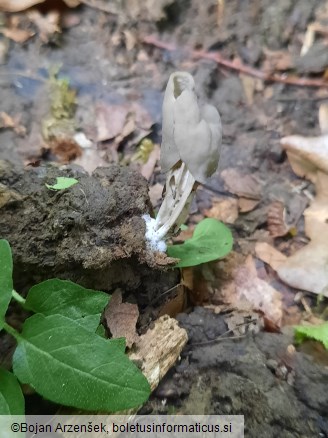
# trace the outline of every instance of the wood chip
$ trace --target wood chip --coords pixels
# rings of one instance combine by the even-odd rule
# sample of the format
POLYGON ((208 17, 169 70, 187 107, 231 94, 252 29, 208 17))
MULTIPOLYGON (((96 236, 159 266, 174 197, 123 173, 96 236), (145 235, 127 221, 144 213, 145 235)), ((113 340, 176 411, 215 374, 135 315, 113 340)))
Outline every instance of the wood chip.
POLYGON ((165 315, 156 320, 153 327, 148 330, 145 334, 140 337, 133 351, 129 355, 130 359, 138 365, 150 384, 152 392, 157 387, 159 383, 169 370, 177 361, 183 348, 186 344, 188 339, 187 332, 183 329, 179 327, 177 321, 165 315))

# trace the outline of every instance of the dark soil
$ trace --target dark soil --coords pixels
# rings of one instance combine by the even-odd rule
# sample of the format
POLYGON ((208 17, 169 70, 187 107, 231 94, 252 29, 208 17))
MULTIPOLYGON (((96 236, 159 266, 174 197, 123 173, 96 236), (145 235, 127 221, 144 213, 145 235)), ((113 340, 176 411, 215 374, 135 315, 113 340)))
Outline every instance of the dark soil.
POLYGON ((202 307, 196 307, 192 313, 178 316, 181 325, 187 329, 189 337, 189 346, 184 352, 181 361, 160 384, 153 398, 144 409, 162 413, 173 412, 188 414, 244 415, 246 427, 245 432, 246 436, 272 438, 277 436, 290 437, 326 437, 328 429, 328 399, 327 395, 328 361, 326 356, 321 363, 301 352, 289 353, 288 349, 293 343, 292 329, 283 334, 260 333, 256 335, 247 335, 244 339, 234 340, 215 339, 227 331, 223 315, 216 315, 202 307))
MULTIPOLYGON (((155 315, 157 307, 150 303, 178 282, 176 271, 166 271, 163 259, 148 252, 145 246, 142 214, 151 211, 147 182, 134 171, 111 164, 115 159, 111 142, 95 143, 96 105, 129 105, 136 102, 146 110, 151 120, 141 133, 133 133, 118 145, 117 155, 121 158, 134 152, 142 133, 147 131, 154 140, 159 140, 163 91, 170 73, 177 70, 188 70, 195 78, 199 95, 220 109, 223 128, 223 143, 219 170, 232 167, 257 177, 261 188, 261 202, 253 212, 241 215, 232 228, 235 239, 235 249, 242 252, 255 243, 254 234, 262 229, 266 219, 266 207, 273 200, 283 200, 291 220, 298 220, 308 200, 303 191, 295 190, 305 182, 293 174, 279 143, 281 137, 288 134, 315 135, 319 133, 317 118, 319 105, 328 95, 325 90, 274 83, 256 84, 252 103, 247 100, 241 77, 209 60, 194 60, 189 53, 194 49, 218 50, 226 60, 237 57, 248 65, 261 69, 266 50, 289 50, 293 56, 292 70, 298 74, 317 74, 328 67, 326 52, 315 45, 306 58, 300 58, 301 37, 326 3, 322 0, 277 0, 233 0, 225 2, 225 10, 221 20, 216 13, 217 2, 213 0, 161 0, 159 13, 156 7, 150 11, 142 4, 138 13, 118 9, 119 14, 111 14, 86 6, 62 10, 63 17, 75 16, 79 25, 64 27, 62 34, 45 44, 37 36, 22 44, 9 42, 1 35, 0 44, 8 44, 8 50, 0 56, 0 109, 10 115, 20 115, 20 122, 26 129, 25 137, 11 129, 0 129, 0 201, 6 199, 0 214, 0 237, 9 239, 13 250, 15 269, 15 287, 23 293, 32 283, 54 276, 73 280, 87 287, 109 291, 119 286, 132 301, 137 301, 146 316, 141 324, 144 328, 155 315), (77 93, 76 129, 83 131, 91 139, 108 168, 95 170, 91 176, 77 166, 50 165, 46 159, 59 160, 55 155, 45 155, 40 123, 49 113, 49 69, 60 64, 60 76, 66 76, 77 93), (59 193, 48 190, 44 183, 52 184, 57 176, 77 177, 79 184, 59 193), (176 46, 176 50, 165 50, 143 43, 144 37, 155 33, 158 39, 176 46), (41 166, 34 168, 25 165, 40 162, 41 166)), ((327 363, 321 363, 305 353, 296 352, 290 364, 286 349, 294 341, 289 334, 262 333, 237 340, 211 342, 227 330, 222 318, 200 307, 180 316, 180 322, 189 332, 190 344, 212 341, 207 345, 188 346, 182 355, 182 360, 164 381, 145 409, 149 412, 178 411, 184 413, 245 414, 247 437, 328 437, 328 386, 327 363)), ((206 185, 198 190, 190 221, 197 222, 197 214, 210 207, 213 196, 227 196, 219 171, 206 185)), ((304 238, 300 233, 289 240, 296 248, 304 238)), ((156 167, 151 183, 164 180, 156 167)), ((0 349, 8 349, 5 338, 0 349)))
POLYGON ((118 165, 96 169, 91 176, 77 166, 63 166, 47 165, 18 171, 9 162, 1 161, 0 177, 1 197, 0 235, 11 243, 13 255, 15 288, 23 293, 34 284, 50 278, 59 278, 73 281, 85 287, 97 290, 112 291, 118 287, 123 290, 125 296, 138 303, 143 312, 140 329, 144 330, 161 306, 174 292, 161 298, 161 292, 171 288, 178 282, 178 271, 166 269, 173 262, 163 254, 148 251, 144 237, 145 233, 145 223, 141 215, 151 212, 147 182, 139 173, 118 165), (67 190, 55 191, 45 186, 55 183, 58 176, 76 178, 79 182, 67 190), (150 306, 155 299, 156 306, 150 306))

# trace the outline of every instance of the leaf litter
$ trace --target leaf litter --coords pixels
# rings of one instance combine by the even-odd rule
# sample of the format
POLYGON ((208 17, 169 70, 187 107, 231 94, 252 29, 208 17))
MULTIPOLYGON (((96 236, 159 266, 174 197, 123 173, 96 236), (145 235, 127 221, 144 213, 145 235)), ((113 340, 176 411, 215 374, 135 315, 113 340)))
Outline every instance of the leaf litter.
POLYGON ((138 306, 136 304, 126 303, 122 303, 122 293, 119 289, 112 294, 111 299, 104 312, 104 317, 107 326, 113 338, 126 338, 126 344, 128 348, 131 348, 133 344, 137 341, 139 337, 136 330, 136 325, 138 320, 139 314, 138 306))
MULTIPOLYGON (((199 210, 209 217, 214 217, 231 224, 235 239, 236 250, 248 254, 255 254, 257 259, 240 257, 236 266, 229 266, 226 273, 204 265, 200 268, 184 269, 184 279, 192 291, 192 304, 204 305, 205 301, 220 303, 220 294, 222 301, 234 303, 225 305, 230 313, 226 318, 229 328, 235 336, 244 335, 243 324, 257 315, 279 328, 283 323, 285 308, 281 311, 283 296, 278 280, 271 268, 275 271, 294 256, 288 257, 296 250, 295 254, 299 253, 306 242, 303 237, 301 216, 306 205, 300 201, 295 220, 289 220, 297 208, 291 204, 296 197, 292 191, 300 185, 297 179, 285 185, 285 199, 275 195, 283 185, 277 184, 278 189, 269 199, 270 174, 278 179, 279 172, 286 176, 286 164, 274 138, 287 131, 305 132, 294 128, 304 122, 285 120, 283 111, 291 113, 292 103, 272 105, 273 99, 295 99, 297 106, 304 96, 313 96, 298 90, 292 96, 287 87, 280 94, 274 83, 266 84, 262 79, 269 76, 274 78, 278 71, 282 71, 280 81, 288 70, 295 67, 295 60, 290 51, 262 48, 256 58, 256 45, 250 36, 242 49, 243 55, 229 52, 228 37, 225 33, 225 9, 229 9, 230 5, 220 2, 220 16, 216 17, 224 29, 217 44, 226 44, 231 63, 220 57, 201 52, 200 56, 219 63, 220 69, 209 68, 211 80, 222 80, 221 88, 231 90, 227 85, 230 74, 222 66, 240 71, 237 82, 241 84, 242 97, 236 97, 235 105, 227 105, 227 99, 220 100, 213 96, 222 107, 227 142, 231 148, 229 161, 223 157, 224 198, 216 193, 210 204, 199 210), (259 79, 248 75, 262 73, 243 64, 247 58, 249 63, 262 63, 262 70, 266 74, 259 79), (270 138, 262 138, 261 124, 265 125, 266 133, 270 125, 270 138), (251 114, 261 99, 260 114, 251 114), (276 124, 272 117, 272 113, 283 115, 276 124), (264 150, 265 144, 276 147, 274 152, 264 150), (240 140, 247 130, 249 134, 244 143, 240 140), (252 161, 244 159, 246 152, 252 157, 252 161), (224 275, 230 276, 225 283, 221 280, 224 275), (238 119, 237 106, 243 116, 238 119), (233 144, 238 153, 234 157, 233 144), (225 105, 229 108, 224 115, 225 105)), ((63 143, 56 149, 52 147, 52 152, 63 162, 73 160, 91 172, 98 164, 105 165, 110 161, 128 163, 140 141, 152 131, 156 117, 146 111, 141 111, 145 116, 146 123, 141 123, 136 114, 139 109, 132 108, 126 100, 125 89, 117 102, 102 100, 98 93, 90 108, 96 116, 94 126, 90 128, 82 125, 74 127, 71 136, 78 129, 85 133, 91 144, 87 147, 80 146, 81 155, 74 159, 74 154, 61 155, 60 150, 65 149, 69 142, 63 143), (98 104, 106 106, 101 115, 97 113, 98 104)), ((116 46, 113 35, 111 41, 117 50, 121 64, 126 66, 132 51, 138 51, 136 59, 142 61, 141 72, 148 68, 161 86, 161 68, 150 66, 153 51, 157 54, 157 49, 144 44, 142 48, 138 32, 125 31, 121 34, 117 31, 116 46), (122 43, 130 53, 119 53, 122 43)), ((324 206, 326 195, 319 201, 311 201, 312 210, 305 211, 305 230, 311 241, 308 248, 315 239, 317 226, 321 226, 326 218, 324 206)), ((150 182, 150 192, 153 205, 157 205, 161 196, 163 187, 155 156, 139 167, 150 182)), ((314 165, 308 158, 306 147, 299 157, 291 146, 288 151, 289 158, 296 155, 294 168, 299 167, 315 184, 319 184, 316 166, 322 163, 322 158, 317 159, 314 165)), ((82 1, 92 7, 119 15, 119 21, 125 21, 134 9, 140 17, 144 6, 135 4, 128 13, 120 14, 121 8, 117 2, 108 3, 101 0, 82 1)), ((189 48, 183 46, 179 52, 166 50, 165 55, 176 68, 196 68, 197 63, 180 55, 189 48)), ((171 1, 163 1, 149 12, 156 19, 165 20, 167 11, 162 7, 171 5, 171 1)), ((191 231, 202 215, 197 213, 192 215, 188 223, 187 237, 191 237, 191 231)), ((299 189, 299 200, 311 199, 311 192, 307 191, 308 185, 299 189)), ((179 289, 178 299, 167 312, 174 313, 181 304, 182 289, 179 289)), ((322 105, 320 125, 324 134, 325 109, 322 105)), ((309 52, 315 40, 309 37, 305 50, 309 52)), ((303 265, 297 260, 300 270, 307 271, 309 260, 303 265)), ((132 65, 130 72, 138 76, 138 65, 132 65)), ((70 7, 81 2, 67 0, 70 7)), ((200 87, 208 91, 206 83, 201 81, 200 87)), ((174 238, 181 242, 184 238, 183 234, 174 238)), ((108 79, 96 77, 100 84, 108 79)), ((132 340, 136 328, 130 327, 132 340)), ((223 260, 208 265, 223 265, 223 260)), ((309 62, 305 59, 302 65, 308 68, 309 62)), ((322 185, 326 185, 324 177, 319 177, 322 185)), ((312 99, 320 97, 321 89, 312 99)), ((41 39, 42 29, 36 29, 41 39)), ((22 7, 28 7, 26 2, 21 1, 22 7)), ((106 56, 110 53, 111 47, 107 47, 106 56)), ((320 78, 315 79, 322 84, 324 79, 320 78)), ((217 311, 223 305, 215 304, 217 311)), ((316 187, 316 200, 320 190, 316 187)), ((300 272, 292 274, 296 279, 300 272)), ((209 47, 208 41, 202 46, 209 47)), ((301 116, 306 112, 300 110, 301 116)), ((74 79, 78 81, 78 73, 74 79)), ((302 39, 298 33, 297 38, 302 39)))
POLYGON ((316 195, 308 208, 304 211, 305 229, 305 233, 312 240, 308 244, 288 258, 277 270, 279 277, 288 284, 296 288, 323 295, 328 297, 327 287, 328 283, 328 176, 328 136, 324 134, 320 136, 316 137, 291 136, 282 138, 281 143, 286 150, 292 167, 296 174, 311 180, 315 185, 316 195))

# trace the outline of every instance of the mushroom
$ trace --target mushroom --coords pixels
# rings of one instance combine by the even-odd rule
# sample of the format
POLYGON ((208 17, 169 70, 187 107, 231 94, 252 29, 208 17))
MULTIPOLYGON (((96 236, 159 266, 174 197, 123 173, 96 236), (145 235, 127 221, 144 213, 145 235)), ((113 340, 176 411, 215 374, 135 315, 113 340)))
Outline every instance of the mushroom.
MULTIPOLYGON (((199 183, 204 183, 217 169, 219 160, 222 137, 222 128, 219 113, 215 107, 207 104, 200 108, 195 90, 195 83, 193 77, 188 72, 174 72, 170 77, 164 94, 161 155, 160 162, 162 170, 167 173, 165 189, 165 197, 155 220, 151 221, 145 217, 147 224, 146 238, 153 243, 160 242, 166 237, 177 232, 187 216, 194 193, 199 183)), ((163 245, 159 244, 156 249, 163 250, 163 245)))

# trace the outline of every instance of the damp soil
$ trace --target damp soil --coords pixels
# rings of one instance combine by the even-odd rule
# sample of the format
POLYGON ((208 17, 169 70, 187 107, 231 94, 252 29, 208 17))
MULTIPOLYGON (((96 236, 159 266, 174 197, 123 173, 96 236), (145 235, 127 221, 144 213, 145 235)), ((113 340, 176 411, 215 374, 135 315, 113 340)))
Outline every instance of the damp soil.
POLYGON ((141 412, 168 414, 176 413, 188 415, 196 414, 203 415, 213 414, 220 415, 245 415, 245 436, 254 437, 262 436, 268 438, 282 436, 287 438, 298 437, 327 437, 328 425, 327 411, 328 407, 327 389, 328 371, 328 359, 326 355, 318 355, 317 359, 300 351, 290 350, 293 343, 292 329, 287 329, 282 333, 268 333, 248 334, 238 339, 226 339, 222 338, 228 329, 224 321, 225 315, 218 315, 202 307, 196 307, 191 313, 178 315, 179 323, 187 330, 189 339, 187 348, 183 352, 180 363, 163 379, 152 398, 141 412))
MULTIPOLYGON (((43 146, 40 123, 49 113, 49 92, 47 80, 50 67, 61 65, 60 74, 69 78, 71 86, 77 90, 76 126, 91 138, 95 135, 95 103, 122 104, 137 102, 151 115, 151 135, 154 140, 160 139, 161 106, 163 91, 170 73, 177 70, 188 70, 194 75, 200 97, 215 105, 220 111, 223 128, 223 141, 219 172, 197 193, 190 220, 210 206, 213 196, 226 194, 220 171, 230 166, 256 176, 262 187, 260 203, 255 211, 242 215, 233 227, 236 250, 242 252, 252 245, 253 235, 266 221, 266 205, 276 198, 283 200, 288 211, 297 215, 297 205, 306 205, 308 199, 302 191, 292 189, 304 183, 292 174, 279 142, 281 136, 290 134, 315 135, 319 133, 317 114, 323 90, 272 83, 255 89, 252 102, 248 101, 240 76, 210 61, 191 59, 190 49, 219 50, 226 59, 237 57, 253 67, 261 68, 265 50, 291 50, 295 55, 295 71, 300 74, 316 72, 325 66, 325 53, 311 58, 299 59, 301 44, 299 39, 325 2, 318 0, 239 1, 225 2, 225 11, 219 27, 215 0, 163 1, 163 11, 134 18, 125 10, 119 16, 82 5, 73 11, 79 22, 78 26, 68 26, 57 39, 44 44, 36 37, 23 44, 10 42, 8 51, 0 58, 0 109, 8 114, 20 114, 20 122, 26 129, 25 137, 11 129, 0 129, 0 199, 5 199, 0 216, 0 236, 10 241, 13 250, 15 287, 23 293, 31 284, 52 277, 70 279, 90 288, 112 291, 119 286, 130 301, 138 302, 144 316, 141 326, 146 327, 155 316, 158 305, 148 305, 179 282, 177 271, 167 269, 165 260, 148 252, 143 238, 145 225, 140 215, 151 212, 147 182, 135 171, 112 163, 111 149, 105 144, 97 145, 107 167, 94 170, 91 176, 74 164, 64 166, 54 157, 41 153, 43 146), (53 184, 58 176, 76 177, 80 183, 60 193, 49 190, 44 184, 53 184), (164 50, 142 42, 145 37, 154 34, 164 42, 176 44, 176 50, 164 50), (135 44, 126 44, 127 30, 135 44)), ((180 324, 188 330, 189 341, 180 361, 165 379, 143 410, 148 413, 167 412, 245 415, 246 437, 328 437, 328 386, 327 363, 303 352, 296 352, 290 361, 287 346, 293 344, 291 333, 250 335, 238 340, 213 340, 227 330, 222 317, 197 307, 179 316, 180 324)), ((118 153, 122 156, 137 144, 133 137, 119 145, 118 153)), ((38 398, 31 403, 31 413, 36 406, 45 413, 54 409, 38 398)), ((10 356, 10 346, 6 337, 1 337, 2 358, 10 356)), ((164 182, 159 169, 155 168, 152 182, 164 182)), ((290 240, 297 247, 303 237, 298 235, 290 240)), ((14 307, 10 318, 22 319, 14 307)), ((72 10, 64 9, 61 14, 71 14, 72 10)))

